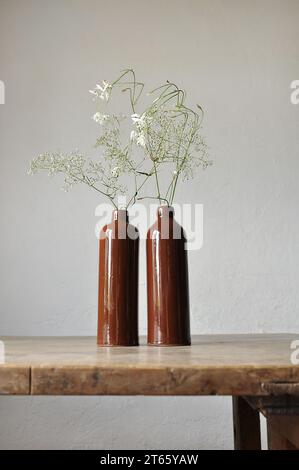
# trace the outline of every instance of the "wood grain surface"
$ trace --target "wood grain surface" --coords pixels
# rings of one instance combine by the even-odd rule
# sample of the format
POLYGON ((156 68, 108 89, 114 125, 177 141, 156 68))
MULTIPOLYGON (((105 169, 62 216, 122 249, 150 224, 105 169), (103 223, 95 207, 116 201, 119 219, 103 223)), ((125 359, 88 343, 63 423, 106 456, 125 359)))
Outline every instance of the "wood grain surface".
POLYGON ((209 335, 193 337, 191 346, 166 347, 148 346, 143 343, 138 347, 101 347, 97 345, 95 337, 1 337, 5 347, 4 363, 0 365, 0 394, 69 395, 265 395, 269 393, 265 384, 278 382, 299 383, 299 366, 293 365, 290 360, 292 340, 299 339, 299 334, 284 334, 264 335, 209 335))

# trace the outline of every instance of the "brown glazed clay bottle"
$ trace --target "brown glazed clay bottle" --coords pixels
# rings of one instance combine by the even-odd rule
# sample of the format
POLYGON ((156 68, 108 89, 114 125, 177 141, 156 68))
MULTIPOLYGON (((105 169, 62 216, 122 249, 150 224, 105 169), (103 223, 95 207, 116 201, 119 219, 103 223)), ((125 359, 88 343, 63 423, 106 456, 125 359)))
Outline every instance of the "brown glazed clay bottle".
POLYGON ((98 334, 97 341, 100 346, 134 346, 138 345, 138 267, 139 245, 139 234, 137 229, 129 223, 127 210, 113 210, 111 223, 103 227, 100 233, 99 280, 98 325, 98 334))
POLYGON ((186 240, 183 229, 174 219, 174 208, 167 206, 159 206, 157 213, 157 220, 148 231, 147 238, 147 283, 148 305, 148 343, 152 345, 191 345, 190 332, 189 305, 188 270, 187 252, 185 248, 186 240))

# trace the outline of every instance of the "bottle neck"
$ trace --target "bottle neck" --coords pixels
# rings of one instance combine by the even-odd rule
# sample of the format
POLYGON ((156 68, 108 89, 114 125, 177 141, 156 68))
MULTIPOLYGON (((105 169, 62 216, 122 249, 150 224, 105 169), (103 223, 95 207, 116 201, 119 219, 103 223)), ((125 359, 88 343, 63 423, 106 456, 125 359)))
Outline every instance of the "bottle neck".
POLYGON ((129 222, 129 218, 128 211, 124 209, 119 209, 121 210, 115 209, 117 210, 113 210, 112 217, 112 222, 118 221, 121 222, 127 223, 129 222))
POLYGON ((162 205, 163 206, 159 206, 157 210, 157 217, 160 218, 173 218, 174 216, 174 209, 172 206, 162 205))

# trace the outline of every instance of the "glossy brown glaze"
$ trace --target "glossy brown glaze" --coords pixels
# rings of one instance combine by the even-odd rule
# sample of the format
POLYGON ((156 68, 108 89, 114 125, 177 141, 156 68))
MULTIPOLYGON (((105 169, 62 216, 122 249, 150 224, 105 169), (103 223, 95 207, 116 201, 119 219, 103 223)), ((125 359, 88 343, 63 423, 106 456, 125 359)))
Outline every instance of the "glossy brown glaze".
POLYGON ((106 346, 134 346, 138 345, 138 267, 139 245, 139 235, 137 229, 128 223, 128 213, 124 210, 114 210, 112 216, 112 222, 102 228, 100 235, 99 278, 98 326, 98 334, 97 341, 99 345, 106 346))
POLYGON ((147 283, 148 305, 148 343, 154 345, 187 345, 191 344, 190 333, 189 304, 188 269, 187 252, 185 248, 186 240, 183 229, 175 220, 173 208, 166 206, 159 206, 157 213, 157 220, 149 230, 147 236, 147 283))

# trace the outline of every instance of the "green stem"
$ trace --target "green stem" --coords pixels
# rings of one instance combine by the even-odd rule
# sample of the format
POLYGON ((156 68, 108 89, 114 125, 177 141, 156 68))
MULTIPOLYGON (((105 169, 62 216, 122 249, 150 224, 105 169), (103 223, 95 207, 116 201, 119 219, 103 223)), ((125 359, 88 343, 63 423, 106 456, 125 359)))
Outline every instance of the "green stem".
POLYGON ((174 178, 172 178, 171 182, 168 188, 166 193, 165 198, 167 198, 169 193, 169 191, 171 195, 173 183, 174 182, 174 178))
MULTIPOLYGON (((153 174, 153 170, 151 170, 151 172, 147 174, 146 173, 146 177, 141 184, 135 191, 135 194, 132 196, 127 205, 128 208, 133 201, 135 201, 139 191, 140 191, 147 181, 152 175, 153 174)), ((139 200, 138 197, 137 200, 139 200)))
POLYGON ((86 184, 90 187, 104 196, 108 198, 115 208, 117 209, 117 207, 112 197, 110 196, 106 193, 102 191, 95 186, 91 183, 88 177, 84 176, 83 179, 79 179, 81 178, 75 176, 78 180, 86 184))
POLYGON ((161 203, 161 199, 159 183, 158 178, 157 167, 155 161, 154 164, 154 171, 156 184, 157 192, 157 197, 159 200, 160 205, 161 203))
POLYGON ((155 199, 153 200, 159 199, 160 201, 161 204, 161 201, 165 201, 169 207, 169 201, 165 198, 159 197, 158 199, 158 196, 154 197, 156 196, 142 196, 144 197, 137 198, 137 200, 150 199, 155 199))
POLYGON ((195 124, 194 126, 193 131, 189 140, 188 145, 186 149, 184 157, 181 162, 177 170, 177 173, 175 179, 172 193, 170 201, 170 204, 172 204, 174 199, 175 192, 177 185, 178 178, 184 164, 186 160, 190 146, 193 141, 194 137, 197 128, 195 124))

